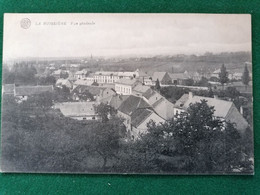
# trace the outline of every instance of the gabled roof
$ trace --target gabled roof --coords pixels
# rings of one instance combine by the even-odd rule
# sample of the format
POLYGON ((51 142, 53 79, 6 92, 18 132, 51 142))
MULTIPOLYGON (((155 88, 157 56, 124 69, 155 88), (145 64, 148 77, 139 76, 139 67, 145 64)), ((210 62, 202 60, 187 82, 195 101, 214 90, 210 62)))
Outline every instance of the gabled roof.
POLYGON ((152 110, 145 108, 139 108, 141 109, 136 109, 131 115, 131 124, 135 127, 137 128, 140 124, 148 118, 153 112, 152 110))
POLYGON ((172 79, 188 79, 189 77, 189 75, 184 73, 169 73, 169 75, 171 78, 172 79))
POLYGON ((192 98, 188 98, 188 99, 185 103, 183 107, 187 109, 191 103, 193 104, 199 102, 201 102, 201 100, 206 100, 208 105, 210 106, 214 106, 215 111, 214 114, 216 117, 220 117, 225 118, 227 115, 229 111, 232 106, 233 103, 229 101, 222 100, 214 98, 205 97, 201 96, 193 96, 192 98))
POLYGON ((144 93, 150 89, 150 88, 151 87, 147 86, 144 85, 140 83, 136 85, 136 86, 132 89, 137 92, 144 93))
POLYGON ((164 77, 167 73, 165 72, 154 72, 152 78, 155 82, 158 78, 159 81, 162 81, 164 77))
POLYGON ((162 97, 154 103, 152 105, 154 108, 161 104, 163 101, 168 101, 164 98, 162 97))
POLYGON ((18 96, 24 96, 40 94, 45 92, 49 92, 53 91, 53 86, 51 85, 47 85, 49 86, 25 86, 15 87, 15 95, 18 96))
POLYGON ((94 107, 94 106, 98 104, 95 102, 66 102, 62 103, 58 103, 54 105, 55 108, 60 110, 64 116, 71 117, 77 117, 91 116, 96 115, 94 107))
POLYGON ((120 111, 130 116, 133 112, 134 111, 139 108, 145 108, 152 107, 147 103, 140 97, 135 96, 131 95, 121 104, 121 106, 117 109, 120 111))
POLYGON ((176 101, 175 105, 176 107, 180 107, 184 106, 185 102, 188 100, 189 96, 188 94, 183 94, 183 96, 179 99, 176 101))
POLYGON ((143 94, 143 98, 144 96, 148 101, 150 97, 151 98, 155 93, 156 95, 156 91, 155 91, 150 88, 151 89, 149 89, 143 94))
POLYGON ((100 102, 107 103, 111 106, 115 108, 116 109, 118 109, 121 105, 129 96, 130 95, 122 95, 114 94, 116 95, 112 95, 108 97, 104 98, 101 99, 100 102))

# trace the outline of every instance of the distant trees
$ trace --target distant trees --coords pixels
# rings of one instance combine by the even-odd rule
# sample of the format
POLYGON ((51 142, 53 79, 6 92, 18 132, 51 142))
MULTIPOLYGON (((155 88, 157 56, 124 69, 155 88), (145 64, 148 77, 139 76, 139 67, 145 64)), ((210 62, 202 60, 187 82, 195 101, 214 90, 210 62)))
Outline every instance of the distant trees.
POLYGON ((222 64, 222 66, 220 70, 219 77, 219 81, 222 85, 223 88, 224 86, 224 84, 228 82, 229 78, 228 80, 228 73, 224 64, 222 64))
POLYGON ((242 77, 242 81, 245 86, 246 89, 248 85, 250 80, 249 72, 247 66, 248 65, 245 65, 244 70, 242 77))
POLYGON ((208 87, 209 86, 208 79, 204 77, 200 77, 202 78, 196 83, 197 86, 208 87))
POLYGON ((37 72, 36 68, 33 66, 26 64, 15 64, 13 68, 10 70, 6 68, 3 69, 4 74, 3 75, 3 82, 7 84, 10 84, 15 83, 19 85, 35 85, 37 82, 36 76, 37 72))
POLYGON ((38 84, 41 85, 55 85, 56 81, 56 80, 54 76, 47 76, 45 77, 39 77, 38 80, 38 84))

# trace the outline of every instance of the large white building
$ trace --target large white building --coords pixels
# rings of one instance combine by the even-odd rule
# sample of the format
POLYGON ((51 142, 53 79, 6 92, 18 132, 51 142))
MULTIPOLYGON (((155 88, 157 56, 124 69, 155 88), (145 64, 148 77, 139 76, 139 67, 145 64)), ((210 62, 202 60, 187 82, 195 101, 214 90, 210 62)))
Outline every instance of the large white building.
POLYGON ((94 80, 98 83, 107 83, 109 84, 117 82, 120 79, 131 79, 138 78, 139 76, 139 70, 137 69, 136 71, 130 72, 119 72, 103 71, 99 71, 94 74, 94 80))
POLYGON ((121 78, 123 79, 119 79, 115 84, 115 90, 118 94, 125 95, 131 95, 133 93, 133 89, 138 83, 139 82, 135 79, 131 79, 121 78))

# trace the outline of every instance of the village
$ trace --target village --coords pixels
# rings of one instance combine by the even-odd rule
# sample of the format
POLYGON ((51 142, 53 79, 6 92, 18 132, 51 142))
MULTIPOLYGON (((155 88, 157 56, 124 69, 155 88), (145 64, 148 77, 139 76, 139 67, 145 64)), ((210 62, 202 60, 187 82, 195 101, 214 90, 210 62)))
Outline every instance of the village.
MULTIPOLYGON (((147 124, 153 120, 157 125, 173 119, 176 114, 186 111, 190 104, 206 100, 208 105, 214 107, 215 111, 214 116, 222 120, 234 123, 237 129, 242 133, 249 127, 251 118, 247 119, 248 113, 252 111, 251 100, 245 97, 252 95, 252 73, 248 71, 248 66, 252 66, 250 62, 244 62, 244 70, 237 72, 226 70, 224 64, 212 72, 193 72, 187 71, 175 73, 154 71, 146 72, 140 69, 132 71, 108 71, 100 70, 94 72, 87 68, 83 68, 78 64, 63 64, 58 66, 54 63, 50 63, 40 75, 34 71, 39 81, 43 80, 47 78, 47 82, 38 82, 34 85, 27 84, 27 85, 20 84, 17 80, 12 83, 7 83, 3 85, 3 94, 13 95, 19 103, 26 101, 28 97, 47 92, 52 92, 56 90, 62 90, 66 92, 64 100, 55 101, 52 110, 57 110, 67 117, 78 120, 100 120, 96 111, 96 106, 102 104, 109 105, 117 111, 118 117, 123 118, 125 126, 127 130, 128 139, 135 140, 139 139, 141 135, 147 132, 147 124), (240 94, 235 101, 246 100, 240 105, 235 105, 233 97, 218 97, 218 92, 233 89, 240 94), (180 88, 182 92, 177 98, 167 94, 167 90, 175 90, 180 88), (226 73, 226 81, 220 81, 221 72, 226 73), (244 81, 245 71, 247 71, 247 80, 244 81)), ((27 69, 36 69, 32 66, 26 66, 27 69)))

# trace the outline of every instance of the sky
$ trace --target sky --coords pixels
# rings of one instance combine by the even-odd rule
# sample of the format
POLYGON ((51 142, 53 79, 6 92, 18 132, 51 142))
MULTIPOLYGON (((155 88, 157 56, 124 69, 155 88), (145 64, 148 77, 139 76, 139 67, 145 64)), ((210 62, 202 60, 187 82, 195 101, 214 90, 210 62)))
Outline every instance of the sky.
POLYGON ((20 58, 51 57, 88 57, 92 54, 94 56, 112 57, 123 56, 148 56, 161 55, 192 54, 199 55, 208 52, 217 53, 224 52, 251 51, 251 16, 247 14, 4 14, 4 21, 3 61, 20 58), (30 26, 24 29, 21 24, 24 18, 29 19, 30 26))

